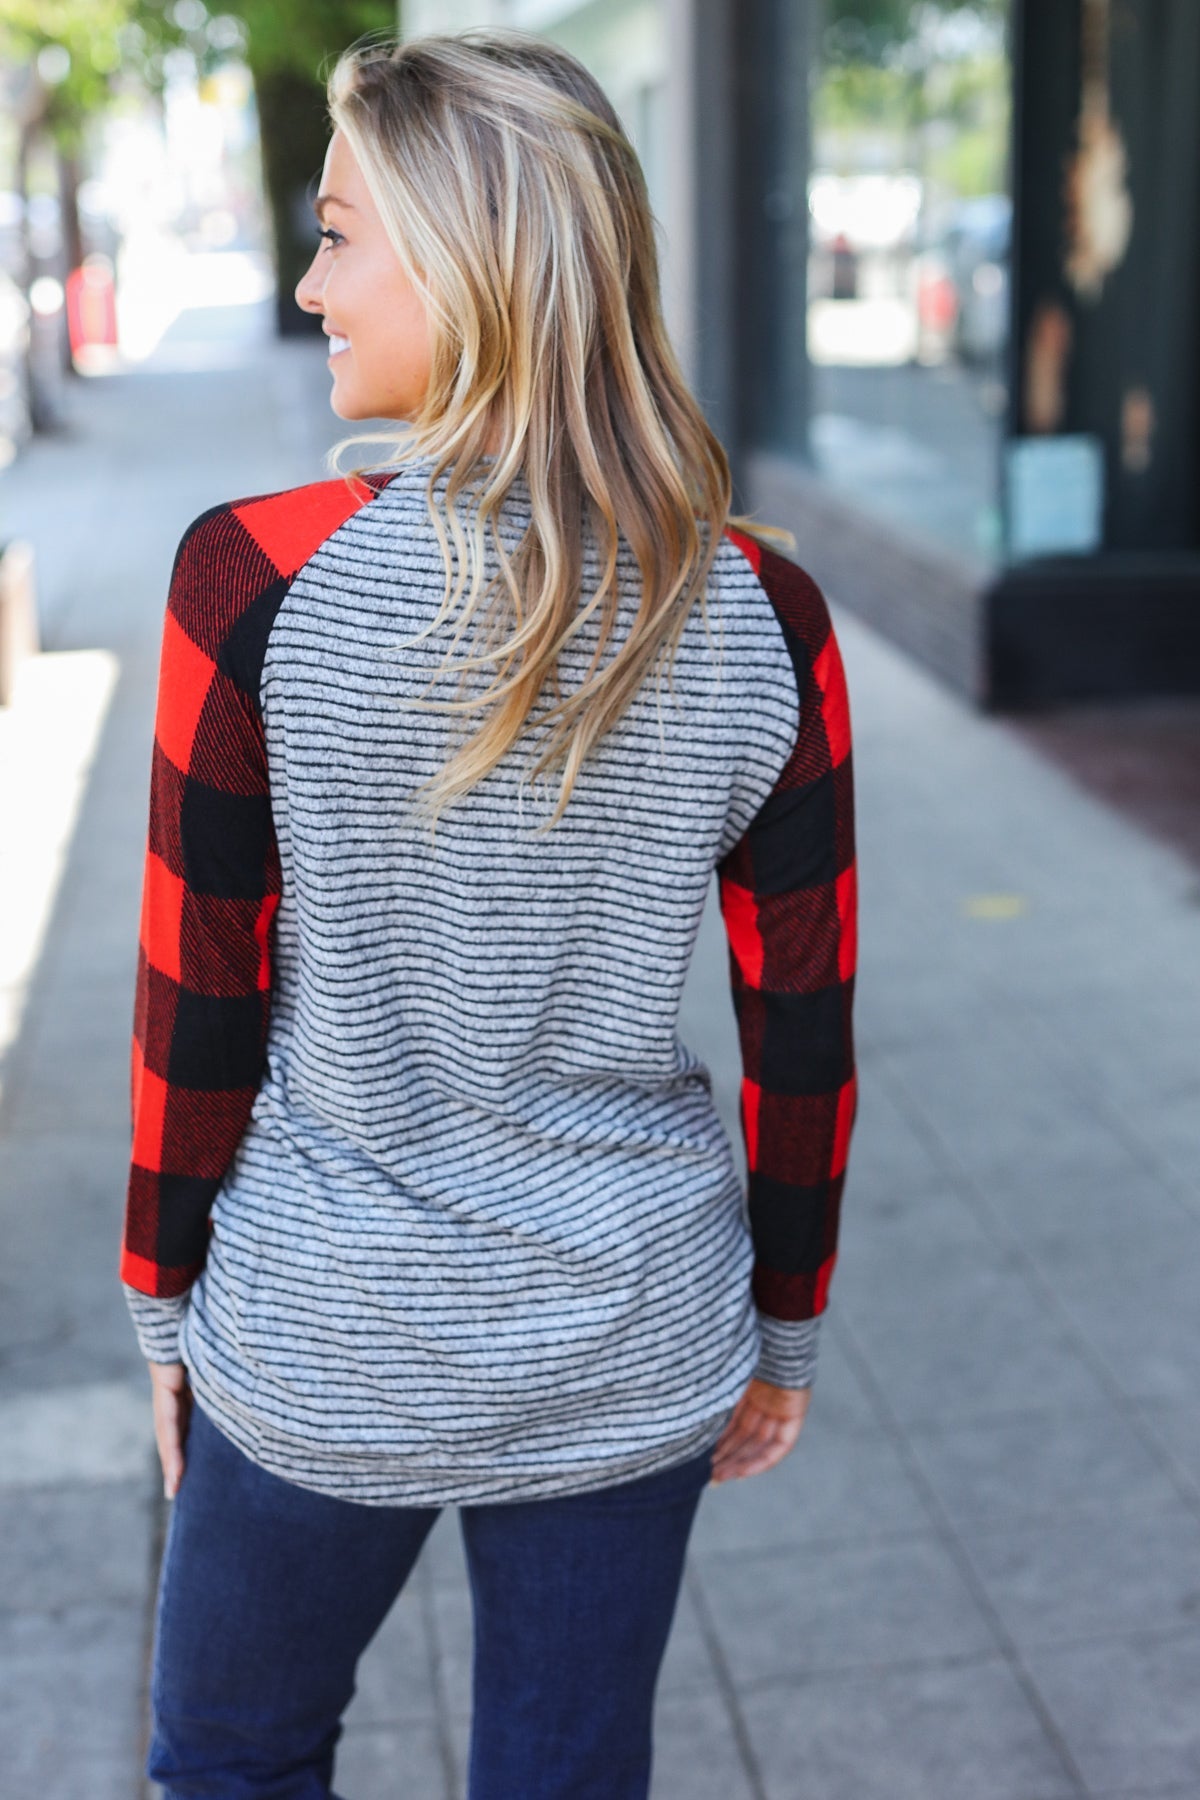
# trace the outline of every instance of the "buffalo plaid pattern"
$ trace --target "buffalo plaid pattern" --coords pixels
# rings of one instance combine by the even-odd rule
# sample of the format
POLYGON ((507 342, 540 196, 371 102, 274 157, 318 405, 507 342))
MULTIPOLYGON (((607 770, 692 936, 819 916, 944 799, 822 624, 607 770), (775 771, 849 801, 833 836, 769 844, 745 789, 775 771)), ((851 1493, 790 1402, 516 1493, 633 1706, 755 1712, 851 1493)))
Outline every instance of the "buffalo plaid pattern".
POLYGON ((795 670, 800 699, 798 738, 774 788, 744 836, 718 867, 719 896, 730 948, 731 980, 743 1062, 740 1109, 749 1169, 748 1209, 755 1256, 753 1291, 760 1313, 781 1320, 809 1320, 824 1311, 834 1264, 849 1142, 858 1104, 851 1016, 856 964, 857 901, 852 764, 848 700, 841 658, 823 595, 802 569, 733 530, 729 534, 753 567, 779 619, 795 670))
POLYGON ((143 885, 132 1060, 132 1155, 119 1274, 131 1287, 162 1298, 184 1293, 205 1263, 211 1204, 246 1127, 263 1071, 271 976, 271 933, 281 889, 259 689, 269 630, 294 576, 325 539, 387 483, 384 475, 348 482, 339 479, 220 505, 200 516, 187 530, 174 557, 162 644, 151 776, 149 831, 143 885))

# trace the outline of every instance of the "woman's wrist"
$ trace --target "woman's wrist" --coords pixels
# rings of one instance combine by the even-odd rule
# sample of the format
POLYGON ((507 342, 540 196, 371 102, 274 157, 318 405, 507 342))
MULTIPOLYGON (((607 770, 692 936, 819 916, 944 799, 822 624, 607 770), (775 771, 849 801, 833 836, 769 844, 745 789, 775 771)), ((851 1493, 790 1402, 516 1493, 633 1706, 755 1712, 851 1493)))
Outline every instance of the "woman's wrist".
POLYGON ((802 1320, 782 1320, 760 1311, 758 1317, 760 1340, 760 1354, 755 1376, 766 1383, 786 1389, 799 1389, 812 1386, 816 1371, 821 1314, 802 1320))

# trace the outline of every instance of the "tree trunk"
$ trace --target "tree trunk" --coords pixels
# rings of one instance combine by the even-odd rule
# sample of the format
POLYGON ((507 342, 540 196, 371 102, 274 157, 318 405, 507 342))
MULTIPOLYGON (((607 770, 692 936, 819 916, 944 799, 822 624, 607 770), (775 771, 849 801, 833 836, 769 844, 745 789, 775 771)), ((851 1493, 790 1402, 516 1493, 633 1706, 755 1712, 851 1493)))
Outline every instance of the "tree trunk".
POLYGON ((64 256, 67 271, 77 268, 82 264, 84 251, 78 199, 80 180, 79 153, 60 149, 58 155, 59 193, 64 256))
MULTIPOLYGON (((46 336, 31 308, 24 358, 24 380, 30 427, 35 434, 55 431, 61 421, 55 395, 58 370, 51 372, 46 355, 46 336)), ((38 112, 27 115, 21 122, 15 168, 16 189, 21 201, 19 230, 20 262, 19 283, 28 302, 35 275, 35 267, 29 227, 29 171, 34 150, 42 125, 42 114, 38 112)))
MULTIPOLYGON (((80 165, 78 152, 65 150, 60 146, 58 150, 58 180, 64 275, 82 266, 84 252, 78 198, 80 179, 80 165)), ((64 374, 73 375, 77 373, 72 359, 69 335, 64 322, 60 337, 60 349, 64 374)))
POLYGON ((277 331, 282 336, 309 334, 320 329, 321 318, 298 307, 293 291, 311 261, 316 244, 316 222, 310 206, 319 182, 330 133, 323 83, 291 70, 252 68, 258 109, 263 178, 272 224, 277 282, 276 303, 277 331))

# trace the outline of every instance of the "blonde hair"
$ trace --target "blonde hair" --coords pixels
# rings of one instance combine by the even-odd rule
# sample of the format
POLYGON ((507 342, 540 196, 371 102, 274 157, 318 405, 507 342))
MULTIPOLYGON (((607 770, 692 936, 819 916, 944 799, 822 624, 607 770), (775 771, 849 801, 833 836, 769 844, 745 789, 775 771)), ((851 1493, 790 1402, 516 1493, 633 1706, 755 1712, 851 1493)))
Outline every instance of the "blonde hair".
MULTIPOLYGON (((516 33, 472 32, 353 46, 339 57, 328 80, 329 115, 351 149, 405 272, 427 302, 432 336, 432 373, 422 406, 386 462, 432 457, 427 497, 447 572, 441 608, 414 643, 458 611, 451 648, 439 674, 460 670, 458 698, 422 699, 416 704, 483 717, 424 791, 432 818, 491 771, 520 739, 547 681, 554 699, 544 715, 549 733, 530 775, 562 766, 557 803, 543 830, 560 819, 586 755, 623 714, 654 663, 672 658, 689 611, 704 591, 731 505, 728 460, 683 380, 662 319, 653 220, 640 165, 611 105, 583 65, 557 46, 516 33), (617 562, 622 539, 637 560, 642 596, 634 622, 606 663, 619 601, 617 562), (584 679, 573 692, 561 692, 557 658, 576 632, 599 613, 598 640, 584 679), (506 497, 523 476, 531 515, 519 542, 506 548, 499 531, 506 497), (586 527, 598 546, 599 583, 582 593, 586 527), (467 693, 470 673, 492 663, 496 672, 481 692, 467 693), (454 655, 472 619, 476 626, 469 654, 454 655), (499 572, 484 578, 488 538, 499 572)), ((378 431, 340 441, 329 465, 350 479, 378 462, 345 471, 339 459, 352 445, 380 442, 378 431)))

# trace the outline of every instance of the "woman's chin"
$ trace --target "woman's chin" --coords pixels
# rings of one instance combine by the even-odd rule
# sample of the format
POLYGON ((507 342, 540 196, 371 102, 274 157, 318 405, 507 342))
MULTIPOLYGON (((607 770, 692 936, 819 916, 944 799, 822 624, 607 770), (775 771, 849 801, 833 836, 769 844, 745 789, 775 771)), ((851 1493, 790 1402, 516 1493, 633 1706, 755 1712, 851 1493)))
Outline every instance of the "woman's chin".
POLYGON ((330 405, 334 415, 347 422, 357 422, 381 420, 407 427, 410 423, 409 414, 399 408, 386 396, 381 396, 376 404, 365 403, 361 398, 339 390, 339 384, 335 382, 330 395, 330 405))
POLYGON ((371 416, 360 408, 350 396, 340 392, 336 381, 330 394, 330 406, 335 415, 348 422, 371 416))

